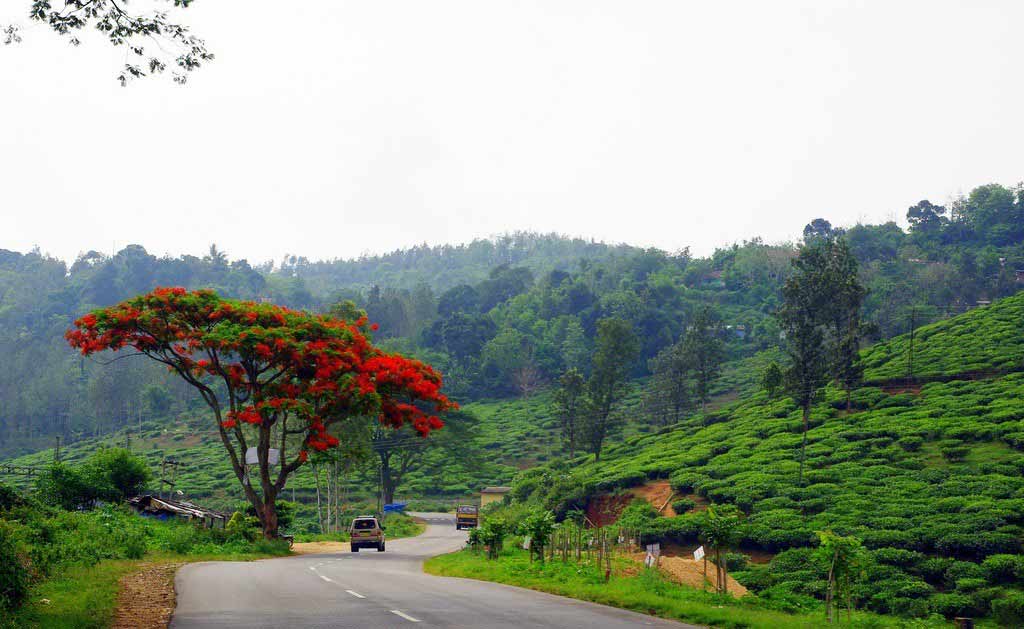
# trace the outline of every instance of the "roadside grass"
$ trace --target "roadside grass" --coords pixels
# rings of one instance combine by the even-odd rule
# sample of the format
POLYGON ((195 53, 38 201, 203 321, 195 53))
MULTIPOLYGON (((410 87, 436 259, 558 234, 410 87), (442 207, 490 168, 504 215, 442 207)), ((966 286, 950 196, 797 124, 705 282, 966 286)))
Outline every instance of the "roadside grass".
POLYGON ((404 514, 388 514, 384 520, 384 525, 387 527, 386 534, 387 539, 397 539, 417 536, 423 533, 426 529, 426 525, 412 517, 404 514))
POLYGON ((27 603, 19 610, 7 613, 7 617, 0 616, 0 629, 35 627, 50 629, 88 629, 109 627, 114 617, 121 579, 153 563, 190 563, 208 561, 249 561, 284 556, 278 549, 273 552, 230 552, 181 555, 167 552, 153 552, 138 560, 105 560, 93 565, 75 565, 62 570, 61 574, 33 586, 27 603))
POLYGON ((0 624, 5 629, 20 627, 42 627, 57 629, 79 629, 100 628, 109 626, 113 618, 120 579, 133 571, 141 561, 135 560, 106 560, 91 566, 77 566, 66 569, 61 575, 43 582, 32 589, 28 603, 17 611, 7 613, 10 617, 0 624))
MULTIPOLYGON (((497 560, 487 560, 484 555, 465 550, 429 559, 424 565, 424 571, 433 575, 466 578, 497 582, 635 611, 664 618, 728 629, 775 629, 782 627, 797 629, 816 629, 826 625, 823 611, 794 614, 766 608, 756 597, 749 596, 739 599, 707 593, 673 583, 656 571, 640 570, 631 575, 628 561, 620 559, 609 582, 605 584, 603 573, 596 565, 564 563, 557 558, 543 564, 530 562, 527 553, 517 548, 505 548, 497 560)), ((843 614, 838 626, 862 628, 916 628, 949 627, 949 623, 941 619, 906 619, 855 612, 850 623, 843 614)))

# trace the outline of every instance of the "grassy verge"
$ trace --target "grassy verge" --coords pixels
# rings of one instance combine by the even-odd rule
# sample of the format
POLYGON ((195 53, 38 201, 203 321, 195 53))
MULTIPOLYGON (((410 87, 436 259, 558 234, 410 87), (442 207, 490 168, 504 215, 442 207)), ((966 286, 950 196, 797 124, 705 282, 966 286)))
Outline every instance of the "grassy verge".
POLYGON ((205 561, 247 561, 282 556, 278 553, 248 553, 232 552, 182 555, 157 551, 137 560, 104 560, 91 566, 79 565, 62 570, 59 575, 35 585, 32 589, 27 604, 15 612, 8 612, 6 618, 0 610, 0 629, 35 627, 50 629, 98 629, 109 627, 113 619, 122 578, 152 563, 187 563, 205 561))
MULTIPOLYGON (((665 618, 723 628, 772 628, 816 629, 825 625, 824 613, 791 614, 764 608, 753 596, 738 600, 707 593, 672 583, 655 571, 640 570, 631 575, 623 574, 627 564, 621 563, 609 583, 605 583, 603 574, 596 566, 555 561, 544 564, 530 563, 526 552, 518 549, 505 549, 497 560, 489 561, 481 554, 463 551, 432 558, 425 563, 425 571, 434 575, 469 578, 498 582, 636 611, 665 618)), ((855 612, 851 624, 844 621, 842 626, 868 628, 948 627, 948 623, 940 619, 926 620, 910 620, 855 612)))

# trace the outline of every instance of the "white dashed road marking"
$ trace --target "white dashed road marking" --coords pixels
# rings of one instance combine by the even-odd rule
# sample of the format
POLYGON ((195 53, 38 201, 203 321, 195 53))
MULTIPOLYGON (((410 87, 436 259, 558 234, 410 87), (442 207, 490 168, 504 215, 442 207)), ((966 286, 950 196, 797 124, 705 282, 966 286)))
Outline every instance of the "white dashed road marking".
POLYGON ((399 610, 391 610, 391 614, 392 613, 407 620, 411 622, 420 622, 420 620, 414 618, 404 613, 399 610))
POLYGON ((366 597, 354 591, 350 590, 345 590, 346 592, 355 597, 362 599, 366 598, 366 597))
POLYGON ((320 575, 320 578, 325 581, 327 582, 331 582, 333 583, 332 579, 323 575, 320 575))

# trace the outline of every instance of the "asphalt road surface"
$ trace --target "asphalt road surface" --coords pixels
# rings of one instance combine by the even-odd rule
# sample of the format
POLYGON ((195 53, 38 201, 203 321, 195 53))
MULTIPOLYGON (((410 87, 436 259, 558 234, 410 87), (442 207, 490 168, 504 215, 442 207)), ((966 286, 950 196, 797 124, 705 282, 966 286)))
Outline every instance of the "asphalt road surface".
POLYGON ((613 608, 494 583, 431 576, 422 572, 422 562, 426 558, 458 549, 465 544, 466 531, 456 531, 450 514, 417 514, 429 523, 425 532, 416 538, 389 540, 384 554, 371 550, 281 558, 251 562, 214 562, 185 565, 176 575, 177 606, 170 626, 174 629, 220 627, 294 629, 309 627, 350 628, 354 629, 450 627, 580 628, 593 629, 653 626, 680 629, 691 626, 613 608))

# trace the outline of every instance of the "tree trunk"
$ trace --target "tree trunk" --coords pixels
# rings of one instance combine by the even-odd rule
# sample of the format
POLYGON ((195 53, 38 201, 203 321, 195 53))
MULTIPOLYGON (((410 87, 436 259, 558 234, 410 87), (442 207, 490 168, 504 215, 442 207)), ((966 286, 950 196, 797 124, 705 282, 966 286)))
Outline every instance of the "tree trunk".
POLYGON ((278 516, 276 510, 276 496, 269 496, 264 505, 262 521, 264 539, 271 540, 278 538, 279 534, 278 529, 278 516))
POLYGON ((317 513, 318 522, 322 534, 327 532, 325 526, 325 521, 322 510, 320 482, 320 472, 319 467, 314 465, 313 468, 315 482, 317 513))

